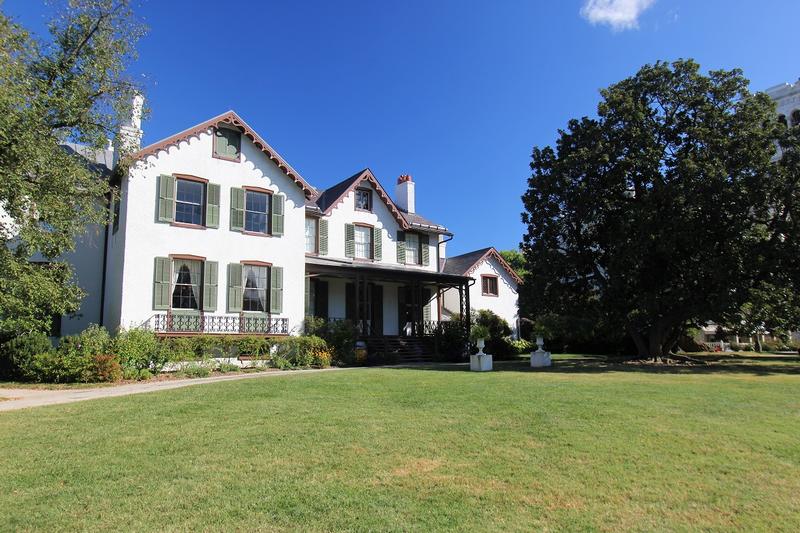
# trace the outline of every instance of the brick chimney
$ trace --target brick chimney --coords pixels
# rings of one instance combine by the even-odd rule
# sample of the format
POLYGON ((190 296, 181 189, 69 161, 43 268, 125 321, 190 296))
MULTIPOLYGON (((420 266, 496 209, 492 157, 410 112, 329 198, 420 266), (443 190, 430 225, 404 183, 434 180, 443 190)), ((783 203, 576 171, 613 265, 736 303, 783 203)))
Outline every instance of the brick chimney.
POLYGON ((398 177, 395 192, 395 203, 400 209, 409 213, 415 213, 415 184, 410 175, 405 174, 398 177))

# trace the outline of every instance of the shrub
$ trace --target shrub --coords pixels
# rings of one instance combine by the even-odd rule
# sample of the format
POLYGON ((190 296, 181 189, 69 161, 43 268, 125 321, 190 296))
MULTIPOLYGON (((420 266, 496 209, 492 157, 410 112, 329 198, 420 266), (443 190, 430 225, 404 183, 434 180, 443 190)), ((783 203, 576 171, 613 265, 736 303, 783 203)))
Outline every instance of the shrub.
POLYGON ((211 373, 211 369, 209 365, 195 362, 191 362, 184 366, 178 373, 190 378, 199 378, 208 377, 211 373))
POLYGON ((352 364, 355 360, 355 352, 354 350, 357 334, 352 322, 348 320, 328 322, 323 319, 314 317, 315 318, 308 318, 305 323, 305 332, 307 336, 312 337, 316 336, 325 340, 331 352, 332 358, 332 362, 338 364, 352 364))
POLYGON ((116 382, 121 380, 123 376, 122 368, 116 355, 104 354, 93 355, 91 367, 88 376, 88 381, 97 382, 116 382))
POLYGON ((471 327, 470 333, 470 339, 472 342, 476 342, 480 340, 489 338, 489 329, 484 325, 476 324, 471 327))
POLYGON ((474 324, 486 327, 488 330, 488 336, 485 338, 497 339, 501 339, 510 335, 511 334, 511 330, 506 320, 505 320, 490 310, 483 309, 476 312, 472 320, 474 324))
POLYGON ((526 354, 532 352, 537 346, 533 343, 524 339, 511 340, 510 342, 513 353, 518 355, 522 354, 526 354))
POLYGON ((165 339, 164 342, 165 348, 168 350, 166 356, 169 361, 174 362, 194 361, 198 358, 195 351, 195 346, 191 337, 175 337, 173 338, 165 339))
POLYGON ((42 381, 59 383, 70 382, 89 382, 95 380, 95 356, 107 354, 111 345, 111 339, 105 328, 93 324, 78 335, 62 337, 57 350, 55 351, 38 355, 35 359, 34 365, 38 380, 42 381))
POLYGON ((327 347, 323 348, 317 348, 312 349, 312 365, 319 368, 325 368, 331 366, 332 361, 333 357, 332 351, 327 347))
POLYGON ((158 338, 155 333, 141 329, 132 329, 125 331, 121 331, 115 339, 115 351, 123 368, 139 371, 146 369, 156 373, 160 372, 168 361, 170 354, 166 347, 158 338))
POLYGON ((443 322, 437 333, 438 352, 435 356, 436 360, 450 362, 460 362, 464 360, 467 346, 467 340, 464 329, 450 324, 445 327, 443 322))
POLYGON ((237 372, 241 370, 239 366, 235 364, 227 362, 220 362, 217 368, 220 373, 224 373, 237 372))
POLYGON ((239 355, 247 356, 259 359, 263 359, 268 357, 272 347, 276 342, 271 339, 258 336, 246 336, 235 339, 232 344, 236 349, 239 355))
POLYGON ((53 352, 53 347, 47 335, 40 332, 33 332, 16 337, 0 346, 0 377, 7 379, 18 379, 24 381, 36 380, 36 370, 34 366, 35 355, 53 352))
POLYGON ((279 340, 272 356, 273 365, 279 368, 285 369, 290 368, 302 368, 312 366, 315 362, 315 352, 328 352, 328 347, 326 341, 319 337, 312 335, 311 336, 289 337, 279 340))
POLYGON ((145 369, 143 369, 138 372, 136 379, 141 380, 148 380, 152 378, 153 378, 153 373, 149 371, 151 370, 145 369))

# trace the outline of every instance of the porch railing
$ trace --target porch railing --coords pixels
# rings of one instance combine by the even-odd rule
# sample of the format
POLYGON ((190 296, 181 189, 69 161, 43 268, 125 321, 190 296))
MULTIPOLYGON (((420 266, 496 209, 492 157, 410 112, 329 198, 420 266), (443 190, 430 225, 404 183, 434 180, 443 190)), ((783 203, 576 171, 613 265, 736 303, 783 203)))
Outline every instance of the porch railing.
MULTIPOLYGON (((420 321, 416 322, 408 322, 400 328, 399 334, 405 336, 433 336, 440 335, 445 332, 462 330, 464 326, 461 322, 455 321, 420 321)), ((341 322, 349 322, 360 336, 383 336, 383 324, 370 320, 363 320, 355 321, 339 317, 329 317, 323 320, 329 324, 341 322)))
POLYGON ((289 333, 288 319, 268 316, 224 315, 180 314, 169 314, 154 314, 145 324, 145 328, 158 333, 198 333, 221 334, 265 334, 284 335, 289 333))

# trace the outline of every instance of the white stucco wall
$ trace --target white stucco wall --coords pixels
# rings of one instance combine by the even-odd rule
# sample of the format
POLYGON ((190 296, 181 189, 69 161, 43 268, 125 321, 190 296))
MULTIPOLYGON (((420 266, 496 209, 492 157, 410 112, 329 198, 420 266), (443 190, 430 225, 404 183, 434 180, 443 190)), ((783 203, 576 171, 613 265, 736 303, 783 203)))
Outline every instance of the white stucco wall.
MULTIPOLYGON (((277 316, 289 318, 290 333, 301 331, 304 312, 304 226, 305 212, 303 191, 246 138, 242 135, 241 162, 233 162, 212 157, 212 136, 209 131, 189 139, 147 158, 130 171, 123 200, 124 224, 117 236, 124 232, 121 244, 125 249, 119 302, 114 302, 120 310, 120 326, 126 328, 138 326, 158 311, 153 310, 153 282, 154 258, 178 254, 197 255, 219 263, 218 300, 216 315, 227 315, 227 265, 245 260, 264 261, 283 268, 283 312, 277 316), (218 229, 198 229, 178 227, 157 222, 158 175, 176 173, 197 176, 221 186, 220 224, 218 229), (280 237, 253 236, 230 230, 230 188, 244 186, 258 186, 285 195, 284 235, 280 237)), ((113 317, 114 311, 109 310, 109 318, 113 317)), ((115 262, 114 268, 119 269, 119 263, 115 262)))
MULTIPOLYGON (((476 281, 470 288, 470 306, 472 310, 488 309, 507 321, 512 330, 512 334, 516 336, 518 332, 518 288, 517 283, 514 279, 499 263, 494 257, 481 261, 469 275, 476 281), (498 277, 498 296, 486 296, 482 294, 481 275, 493 275, 498 277)), ((443 300, 445 314, 459 313, 459 298, 457 289, 450 289, 445 292, 443 300)))
MULTIPOLYGON (((397 261, 397 251, 396 240, 399 227, 397 221, 369 182, 363 182, 359 188, 368 188, 372 190, 372 198, 373 208, 371 212, 355 210, 355 190, 344 197, 342 202, 332 208, 330 215, 326 217, 328 221, 328 236, 329 242, 327 258, 345 259, 345 223, 359 223, 368 224, 381 229, 382 233, 382 260, 374 262, 376 266, 401 266, 397 261)), ((436 245, 438 241, 438 234, 429 236, 429 265, 402 265, 408 268, 437 272, 436 259, 436 245)))

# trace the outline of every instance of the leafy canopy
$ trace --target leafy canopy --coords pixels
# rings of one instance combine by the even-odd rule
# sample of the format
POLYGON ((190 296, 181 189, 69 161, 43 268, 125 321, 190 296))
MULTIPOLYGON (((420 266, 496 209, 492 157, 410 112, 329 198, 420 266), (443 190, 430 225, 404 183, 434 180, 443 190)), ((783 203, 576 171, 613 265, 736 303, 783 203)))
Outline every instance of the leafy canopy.
POLYGON ((778 123, 773 102, 763 93, 751 94, 740 70, 720 70, 701 75, 697 62, 682 60, 645 66, 634 76, 603 90, 597 118, 573 119, 560 134, 555 147, 534 148, 522 220, 528 227, 522 243, 531 281, 521 286, 528 316, 547 313, 579 317, 631 335, 641 355, 665 357, 687 325, 720 319, 746 303, 751 289, 767 279, 785 288, 796 286, 799 190, 798 135, 778 123), (776 161, 776 143, 783 148, 784 157, 776 161))
POLYGON ((85 232, 88 225, 104 223, 106 215, 106 196, 110 191, 108 177, 99 175, 79 154, 60 146, 66 142, 81 143, 93 149, 102 149, 119 126, 119 117, 126 115, 134 86, 125 75, 126 66, 135 56, 135 43, 144 30, 134 18, 126 0, 72 0, 63 6, 58 16, 49 23, 50 39, 37 39, 0 11, 0 273, 0 340, 23 332, 48 329, 51 316, 73 312, 78 309, 82 292, 72 280, 72 268, 60 258, 75 247, 75 238, 85 232))

